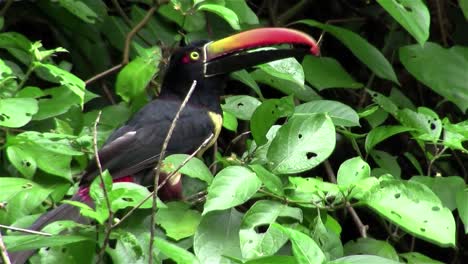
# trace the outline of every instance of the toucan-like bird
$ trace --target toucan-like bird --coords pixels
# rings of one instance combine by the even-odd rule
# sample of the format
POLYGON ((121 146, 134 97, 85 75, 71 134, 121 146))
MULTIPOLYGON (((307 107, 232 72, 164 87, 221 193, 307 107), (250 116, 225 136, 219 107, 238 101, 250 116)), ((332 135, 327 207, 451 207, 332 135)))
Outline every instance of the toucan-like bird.
MULTIPOLYGON (((239 33, 214 42, 203 41, 194 43, 176 50, 171 56, 162 84, 160 96, 139 110, 126 124, 114 131, 98 153, 102 169, 108 169, 114 181, 131 181, 146 185, 152 185, 153 169, 159 158, 163 143, 176 113, 179 109, 194 80, 197 80, 195 89, 179 118, 167 148, 167 155, 178 153, 192 153, 208 138, 213 134, 209 147, 214 143, 222 128, 222 111, 220 105, 220 100, 228 73, 260 64, 284 58, 302 56, 310 52, 314 55, 319 55, 319 49, 314 39, 299 31, 283 28, 259 28, 239 33), (291 43, 295 48, 256 50, 256 48, 291 43)), ((38 218, 29 229, 40 230, 51 222, 65 220, 83 221, 78 208, 68 204, 63 204, 38 218)), ((88 187, 99 172, 96 162, 91 162, 81 178, 79 192, 71 198, 92 205, 92 201, 88 196, 88 187)), ((180 198, 181 189, 180 178, 168 182, 162 192, 166 199, 180 198)), ((24 263, 35 251, 24 251, 10 253, 12 264, 24 263)))

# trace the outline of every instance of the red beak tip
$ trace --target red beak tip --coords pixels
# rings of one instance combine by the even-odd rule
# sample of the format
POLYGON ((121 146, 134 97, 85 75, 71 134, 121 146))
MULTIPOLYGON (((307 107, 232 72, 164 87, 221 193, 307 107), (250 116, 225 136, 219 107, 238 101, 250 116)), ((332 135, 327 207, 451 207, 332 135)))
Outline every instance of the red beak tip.
POLYGON ((313 45, 310 50, 310 51, 313 55, 318 56, 320 55, 320 49, 318 45, 313 45))

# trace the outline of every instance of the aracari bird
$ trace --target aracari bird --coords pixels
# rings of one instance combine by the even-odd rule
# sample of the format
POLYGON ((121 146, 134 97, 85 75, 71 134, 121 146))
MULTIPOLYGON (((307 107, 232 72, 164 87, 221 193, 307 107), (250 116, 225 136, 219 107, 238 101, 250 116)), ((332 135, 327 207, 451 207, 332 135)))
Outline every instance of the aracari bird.
MULTIPOLYGON (((223 92, 228 73, 283 58, 302 56, 310 52, 314 55, 319 55, 319 49, 314 39, 302 32, 283 28, 260 28, 239 33, 213 42, 201 41, 179 48, 172 54, 162 83, 160 96, 142 108, 123 126, 115 130, 98 153, 102 168, 109 171, 114 181, 132 181, 140 184, 151 185, 153 174, 152 170, 158 161, 163 143, 173 120, 194 80, 196 80, 196 87, 176 124, 166 151, 167 155, 178 153, 192 154, 212 133, 214 135, 207 147, 214 143, 221 130, 222 112, 220 105, 220 96, 223 92), (292 44, 295 48, 269 49, 254 49, 267 46, 279 45, 282 44, 292 44)), ((39 217, 29 229, 40 230, 50 223, 60 220, 73 220, 81 223, 85 220, 80 214, 78 208, 68 204, 63 204, 39 217)), ((91 162, 83 174, 79 185, 81 190, 70 199, 92 205, 92 201, 88 196, 89 186, 99 172, 96 162, 91 162)), ((167 199, 181 198, 181 184, 180 177, 176 177, 168 182, 160 192, 167 199)), ((12 263, 24 263, 36 251, 10 252, 12 263)))

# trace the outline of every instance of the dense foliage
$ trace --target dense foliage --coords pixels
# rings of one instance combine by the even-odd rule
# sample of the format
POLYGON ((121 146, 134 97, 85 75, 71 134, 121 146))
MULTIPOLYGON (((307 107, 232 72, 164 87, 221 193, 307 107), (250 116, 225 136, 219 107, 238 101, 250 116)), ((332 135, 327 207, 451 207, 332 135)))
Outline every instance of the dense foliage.
MULTIPOLYGON (((108 263, 166 263, 461 263, 468 258, 468 172, 468 119, 468 0, 347 0, 325 1, 303 0, 180 0, 162 1, 140 0, 53 0, 23 1, 0 0, 0 139, 2 143, 0 158, 0 206, 1 240, 9 251, 42 248, 30 261, 37 263, 90 263, 99 258, 108 263), (111 209, 107 205, 99 178, 91 186, 91 195, 96 201, 96 210, 75 202, 86 216, 94 220, 95 226, 67 221, 51 224, 42 231, 48 234, 24 234, 14 231, 11 227, 27 228, 39 215, 69 198, 77 189, 76 183, 82 170, 93 160, 95 143, 100 147, 111 132, 143 105, 156 96, 168 57, 174 47, 199 39, 216 39, 242 30, 264 26, 285 26, 299 29, 321 40, 321 57, 306 56, 303 61, 285 59, 231 74, 223 101, 224 127, 215 149, 206 152, 203 159, 193 158, 180 170, 184 173, 184 201, 160 203, 152 209, 149 190, 132 183, 111 183, 106 172, 103 176, 111 209), (156 233, 154 239, 150 234, 150 214, 155 214, 156 233), (106 234, 110 234, 110 244, 104 243, 106 234), (150 239, 155 242, 150 254, 150 239), (115 213, 108 223, 110 212, 115 213)), ((170 173, 187 160, 188 155, 167 156, 162 169, 170 173)))

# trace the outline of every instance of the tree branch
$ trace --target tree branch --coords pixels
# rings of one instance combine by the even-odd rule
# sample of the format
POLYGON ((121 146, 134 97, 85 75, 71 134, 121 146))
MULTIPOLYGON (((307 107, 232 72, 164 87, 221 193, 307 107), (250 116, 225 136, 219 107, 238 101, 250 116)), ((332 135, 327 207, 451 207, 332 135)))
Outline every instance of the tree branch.
POLYGON ((109 241, 111 231, 113 215, 111 204, 109 199, 108 192, 104 180, 102 166, 100 162, 99 154, 97 144, 97 126, 99 122, 101 117, 102 111, 99 111, 98 115, 94 124, 93 137, 93 146, 95 154, 95 160, 99 170, 99 176, 101 183, 105 200, 108 209, 109 217, 105 229, 106 229, 104 241, 102 246, 98 255, 98 263, 102 262, 106 247, 109 241))
POLYGON ((194 80, 190 88, 174 118, 168 131, 165 139, 162 146, 161 151, 158 162, 155 168, 154 186, 154 190, 152 196, 153 199, 152 204, 152 211, 150 223, 151 223, 150 237, 149 250, 149 264, 153 264, 153 258, 152 256, 154 240, 155 230, 155 224, 154 226, 157 201, 158 183, 161 170, 161 164, 164 159, 166 150, 181 113, 185 107, 187 103, 197 84, 197 80, 194 80))

